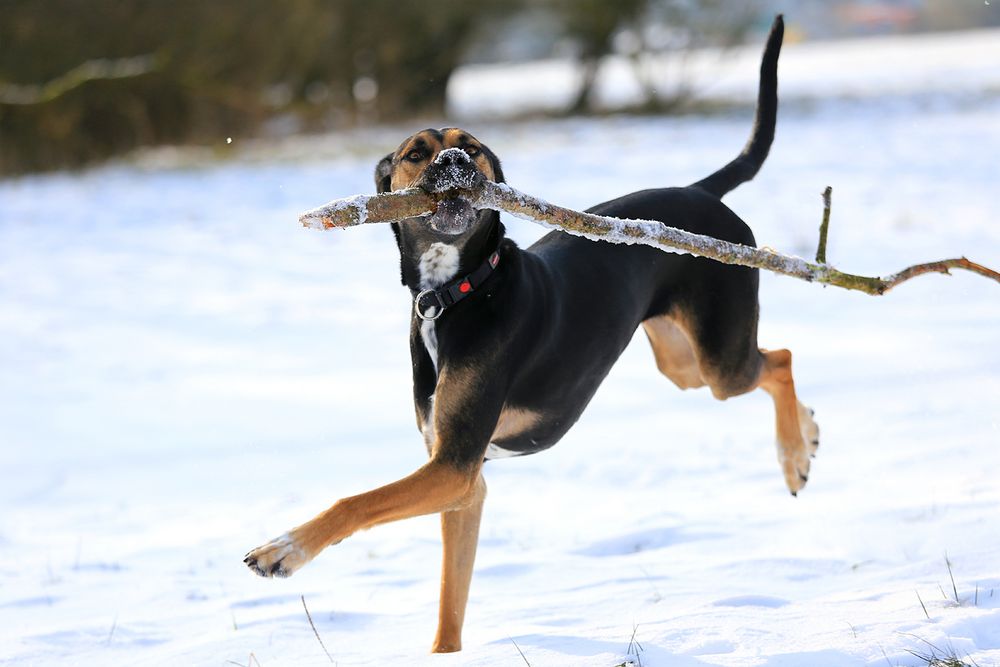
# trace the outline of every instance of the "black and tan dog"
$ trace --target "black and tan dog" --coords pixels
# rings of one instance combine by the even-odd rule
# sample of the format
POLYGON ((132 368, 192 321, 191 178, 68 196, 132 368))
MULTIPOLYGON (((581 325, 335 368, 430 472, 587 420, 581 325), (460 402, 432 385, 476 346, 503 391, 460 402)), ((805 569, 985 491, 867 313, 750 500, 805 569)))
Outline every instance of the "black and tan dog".
MULTIPOLYGON (((439 623, 433 651, 458 651, 486 489, 481 470, 484 460, 529 454, 553 446, 574 424, 641 323, 648 335, 659 370, 682 389, 708 386, 719 400, 761 388, 773 397, 776 413, 778 456, 788 489, 795 495, 805 484, 819 433, 809 410, 796 400, 789 350, 764 351, 757 347, 757 271, 641 246, 612 245, 554 231, 524 251, 506 238, 498 214, 456 199, 443 203, 432 217, 407 220, 393 226, 401 254, 402 280, 415 300, 410 337, 417 422, 430 455, 429 462, 407 477, 367 493, 343 499, 313 519, 249 553, 245 562, 261 576, 288 576, 325 549, 364 528, 417 515, 441 513, 444 548, 439 623)), ((756 174, 772 143, 777 103, 776 67, 784 27, 777 17, 764 52, 755 128, 748 146, 733 162, 692 186, 639 191, 589 209, 599 215, 664 221, 693 232, 754 246, 752 231, 718 198, 756 174)), ((435 192, 484 179, 504 181, 498 158, 467 131, 451 128, 417 132, 376 166, 378 192, 418 186, 435 192)))

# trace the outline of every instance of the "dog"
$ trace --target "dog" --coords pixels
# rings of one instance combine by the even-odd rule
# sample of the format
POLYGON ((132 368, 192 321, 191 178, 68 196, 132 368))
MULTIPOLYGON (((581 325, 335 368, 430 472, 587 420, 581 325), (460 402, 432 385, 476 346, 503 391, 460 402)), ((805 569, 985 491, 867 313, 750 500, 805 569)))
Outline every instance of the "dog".
MULTIPOLYGON (((401 279, 414 298, 410 336, 416 421, 429 454, 429 461, 409 476, 375 490, 342 499, 311 520, 247 554, 244 562, 260 576, 289 576, 323 550, 362 529, 419 515, 441 513, 443 556, 438 625, 433 652, 459 651, 486 487, 482 473, 484 461, 535 453, 554 445, 579 417, 640 324, 649 338, 658 370, 683 390, 706 386, 721 400, 760 388, 771 395, 775 405, 778 457, 788 489, 795 495, 804 487, 818 443, 818 429, 811 412, 796 397, 789 350, 758 349, 758 270, 636 245, 618 245, 552 232, 524 251, 506 237, 497 211, 476 209, 463 198, 444 199, 434 214, 392 224, 401 259, 401 279)), ((688 187, 638 191, 588 209, 601 216, 667 221, 685 230, 751 246, 756 244, 750 228, 719 199, 758 172, 773 141, 777 107, 777 62, 783 35, 782 17, 775 18, 763 55, 754 130, 746 147, 730 164, 688 187)), ((375 179, 379 193, 416 186, 434 192, 485 180, 505 182, 500 161, 489 148, 463 129, 419 131, 376 164, 375 179)))

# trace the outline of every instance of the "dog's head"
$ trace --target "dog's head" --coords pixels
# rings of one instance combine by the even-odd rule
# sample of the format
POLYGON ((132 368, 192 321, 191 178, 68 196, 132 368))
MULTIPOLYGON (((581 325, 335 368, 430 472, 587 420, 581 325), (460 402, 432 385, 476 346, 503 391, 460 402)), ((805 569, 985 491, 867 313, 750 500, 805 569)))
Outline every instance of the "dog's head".
MULTIPOLYGON (((470 187, 484 180, 504 182, 499 160, 491 150, 466 131, 456 128, 446 128, 441 130, 429 129, 418 132, 402 142, 397 150, 383 158, 375 168, 375 180, 378 193, 412 187, 419 187, 430 192, 444 192, 457 186, 470 187)), ((480 212, 472 207, 467 200, 458 197, 441 200, 437 210, 427 221, 432 229, 443 234, 458 235, 467 232, 480 218, 480 212)))

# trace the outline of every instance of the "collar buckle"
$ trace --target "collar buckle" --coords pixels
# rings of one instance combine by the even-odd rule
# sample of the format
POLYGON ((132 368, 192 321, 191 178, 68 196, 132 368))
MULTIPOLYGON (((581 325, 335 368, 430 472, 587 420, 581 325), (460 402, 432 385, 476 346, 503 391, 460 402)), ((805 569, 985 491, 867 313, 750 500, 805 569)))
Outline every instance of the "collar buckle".
POLYGON ((440 294, 435 289, 425 289, 417 295, 414 301, 414 310, 416 315, 423 321, 433 321, 439 318, 443 313, 446 307, 440 294), (423 298, 428 295, 433 295, 438 305, 428 304, 427 308, 436 308, 432 315, 427 315, 422 309, 422 304, 423 298))

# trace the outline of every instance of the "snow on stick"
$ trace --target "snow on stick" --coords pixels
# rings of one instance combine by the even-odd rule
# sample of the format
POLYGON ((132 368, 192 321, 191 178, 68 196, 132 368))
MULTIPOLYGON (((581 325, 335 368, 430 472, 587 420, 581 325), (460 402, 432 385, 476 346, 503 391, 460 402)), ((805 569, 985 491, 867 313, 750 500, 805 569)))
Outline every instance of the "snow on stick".
POLYGON ((433 212, 436 208, 439 197, 435 197, 418 188, 411 188, 372 196, 364 195, 357 195, 333 201, 325 205, 301 214, 299 220, 304 226, 319 229, 343 228, 368 223, 388 223, 433 212))
POLYGON ((521 192, 506 184, 487 181, 472 188, 454 188, 443 193, 428 193, 418 187, 370 196, 360 195, 337 200, 302 214, 299 221, 305 226, 318 229, 342 228, 367 223, 388 223, 433 213, 442 199, 460 196, 469 199, 475 207, 499 210, 544 226, 592 239, 616 243, 649 245, 669 252, 692 254, 725 263, 752 267, 813 282, 879 295, 916 276, 933 272, 949 274, 951 269, 963 269, 1000 282, 1000 273, 962 257, 911 266, 885 277, 868 277, 842 272, 825 262, 825 245, 830 206, 828 193, 824 193, 824 220, 822 232, 822 247, 815 262, 765 249, 755 248, 681 230, 656 221, 619 219, 580 212, 551 204, 521 192))

